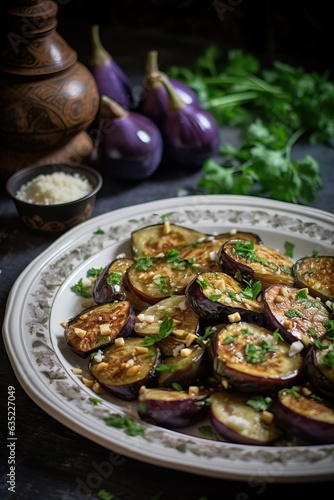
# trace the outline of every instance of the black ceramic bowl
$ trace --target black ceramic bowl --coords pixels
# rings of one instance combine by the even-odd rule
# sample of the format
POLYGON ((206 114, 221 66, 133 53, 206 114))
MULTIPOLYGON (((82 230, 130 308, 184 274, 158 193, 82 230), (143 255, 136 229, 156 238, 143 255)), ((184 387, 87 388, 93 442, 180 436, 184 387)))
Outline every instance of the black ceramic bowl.
POLYGON ((12 199, 21 218, 28 227, 34 230, 50 233, 61 233, 90 218, 93 212, 97 193, 101 189, 103 180, 99 172, 89 166, 83 165, 73 166, 62 164, 51 164, 22 169, 11 176, 6 183, 6 190, 8 194, 12 199), (17 194, 21 187, 25 185, 40 175, 47 175, 56 172, 61 172, 72 175, 78 174, 81 179, 88 180, 93 189, 87 194, 73 201, 64 202, 52 204, 44 204, 32 203, 18 199, 17 194))

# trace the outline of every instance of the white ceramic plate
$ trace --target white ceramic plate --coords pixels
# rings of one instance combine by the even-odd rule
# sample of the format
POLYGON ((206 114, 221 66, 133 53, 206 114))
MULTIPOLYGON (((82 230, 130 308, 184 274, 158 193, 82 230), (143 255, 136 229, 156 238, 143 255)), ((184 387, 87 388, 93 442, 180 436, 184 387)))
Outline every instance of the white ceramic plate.
POLYGON ((219 233, 235 229, 256 232, 267 246, 284 251, 284 242, 295 244, 294 259, 311 254, 314 250, 321 254, 334 254, 334 217, 329 213, 315 209, 252 197, 227 195, 223 196, 210 195, 167 199, 116 210, 91 219, 67 232, 31 263, 19 277, 13 286, 8 300, 3 330, 5 345, 17 378, 31 399, 50 415, 74 431, 111 450, 144 462, 207 476, 247 481, 255 477, 265 481, 290 482, 323 480, 333 478, 334 464, 334 445, 286 447, 236 445, 200 437, 195 427, 177 432, 142 423, 144 436, 130 436, 124 430, 106 425, 104 418, 114 414, 137 418, 134 405, 103 394, 101 404, 93 405, 89 398, 97 396, 81 382, 81 378, 71 372, 75 365, 87 371, 87 360, 81 360, 67 347, 61 322, 67 320, 82 309, 82 300, 69 290, 92 267, 106 266, 111 259, 124 252, 131 257, 129 237, 132 230, 162 221, 159 216, 168 214, 171 222, 209 233, 219 233))

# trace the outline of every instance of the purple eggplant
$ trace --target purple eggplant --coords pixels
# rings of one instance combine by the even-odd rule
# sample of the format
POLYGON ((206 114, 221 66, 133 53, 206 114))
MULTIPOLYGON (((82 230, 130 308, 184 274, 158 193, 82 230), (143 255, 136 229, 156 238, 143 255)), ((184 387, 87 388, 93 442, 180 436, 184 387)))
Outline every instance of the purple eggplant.
POLYGON ((319 395, 334 402, 334 342, 329 336, 324 337, 319 341, 311 346, 305 357, 304 369, 307 377, 311 382, 312 386, 319 395))
POLYGON ((191 169, 197 169, 201 168, 204 162, 218 153, 220 142, 220 135, 218 126, 213 116, 208 112, 199 106, 184 103, 173 88, 169 80, 162 75, 160 79, 167 91, 169 100, 167 115, 160 128, 163 137, 165 156, 166 160, 175 163, 176 165, 191 169))
POLYGON ((100 96, 105 95, 109 97, 126 109, 132 109, 134 105, 132 95, 130 81, 122 69, 115 61, 111 55, 103 46, 100 39, 99 30, 99 26, 95 24, 91 28, 91 54, 87 66, 91 71, 95 79, 100 96))
POLYGON ((272 409, 277 425, 292 436, 298 439, 302 444, 306 443, 317 444, 334 444, 334 405, 323 400, 306 387, 295 386, 297 387, 280 390, 273 403, 272 409))
POLYGON ((282 340, 272 332, 263 327, 249 323, 240 321, 218 327, 216 333, 209 339, 208 353, 213 374, 222 385, 242 393, 269 393, 294 384, 299 380, 303 366, 303 357, 298 353, 290 353, 290 345, 282 340))
POLYGON ((126 338, 132 334, 135 321, 135 312, 132 305, 129 301, 125 300, 116 302, 103 304, 95 306, 85 309, 73 318, 68 321, 65 328, 65 337, 69 346, 75 353, 84 358, 101 349, 113 343, 116 338, 121 337, 126 338))
POLYGON ((190 104, 200 106, 200 103, 196 93, 187 85, 175 79, 170 78, 159 70, 158 63, 158 52, 155 50, 151 50, 147 56, 142 94, 139 101, 137 109, 138 112, 148 117, 160 127, 167 113, 169 98, 165 87, 160 80, 160 76, 162 75, 166 78, 168 78, 174 90, 185 104, 190 104))
POLYGON ((307 289, 301 289, 281 284, 277 284, 269 287, 263 292, 264 312, 267 322, 273 329, 278 329, 285 340, 290 343, 298 342, 301 348, 308 348, 327 333, 325 323, 331 319, 330 313, 326 308, 321 301, 309 294, 307 289))
POLYGON ((118 300, 123 300, 127 298, 124 288, 123 279, 127 269, 134 263, 134 259, 124 258, 115 258, 106 266, 96 280, 93 287, 93 298, 97 304, 101 304, 118 300))
POLYGON ((100 160, 104 170, 107 174, 116 179, 127 181, 136 181, 145 179, 151 176, 156 170, 161 162, 163 151, 163 144, 160 132, 156 125, 148 118, 135 112, 129 111, 119 105, 113 100, 106 96, 101 96, 98 123, 99 121, 100 143, 100 160))
POLYGON ((261 297, 259 294, 261 287, 252 287, 236 280, 228 274, 221 272, 201 272, 188 284, 185 291, 185 295, 191 307, 198 316, 205 320, 215 324, 229 321, 230 315, 235 315, 249 322, 260 324, 264 323, 262 316, 263 308, 261 297))
POLYGON ((272 419, 272 413, 265 411, 265 412, 256 410, 253 406, 248 403, 250 397, 230 391, 224 391, 222 392, 215 392, 210 396, 211 402, 209 414, 212 425, 219 436, 228 441, 240 444, 259 445, 264 445, 272 443, 279 437, 280 433, 272 419))
POLYGON ((209 395, 208 391, 204 390, 199 390, 198 392, 186 391, 179 391, 167 388, 150 388, 140 393, 137 403, 137 410, 140 417, 147 422, 160 426, 168 428, 180 428, 188 426, 196 422, 207 414, 208 406, 207 402, 209 395))
POLYGON ((90 360, 89 367, 90 372, 103 388, 118 398, 129 401, 136 399, 142 386, 149 387, 154 384, 155 374, 155 368, 160 362, 161 355, 158 347, 154 345, 148 346, 144 345, 143 339, 136 337, 131 337, 115 343, 102 351, 98 356, 92 356, 90 360))
POLYGON ((323 301, 334 300, 334 256, 310 256, 299 259, 294 265, 295 285, 301 288, 307 287, 311 296, 318 297, 323 301))

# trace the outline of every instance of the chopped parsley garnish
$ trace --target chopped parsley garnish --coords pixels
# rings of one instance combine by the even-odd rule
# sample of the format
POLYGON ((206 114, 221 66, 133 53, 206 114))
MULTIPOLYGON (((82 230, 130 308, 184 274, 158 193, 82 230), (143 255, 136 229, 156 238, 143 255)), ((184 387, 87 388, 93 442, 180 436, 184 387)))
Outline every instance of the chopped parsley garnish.
POLYGON ((269 397, 265 397, 261 395, 255 395, 250 398, 250 399, 246 401, 246 405, 247 404, 253 408, 258 411, 265 411, 269 410, 271 405, 272 399, 269 397))
POLYGON ((149 346, 153 345, 157 342, 158 342, 167 337, 173 332, 173 320, 170 316, 166 315, 163 319, 159 329, 159 333, 155 335, 149 335, 145 336, 143 342, 143 346, 149 346))
POLYGON ((118 428, 123 429, 126 434, 132 436, 145 436, 145 427, 132 419, 132 418, 120 415, 121 414, 114 414, 109 417, 103 418, 104 422, 109 426, 118 428))
POLYGON ((287 318, 292 318, 297 317, 302 318, 303 316, 299 311, 294 309, 292 309, 285 311, 284 314, 287 318))
POLYGON ((91 288, 87 288, 83 283, 83 278, 80 278, 76 284, 71 287, 71 291, 84 298, 90 298, 92 295, 91 288))
POLYGON ((210 327, 206 327, 204 334, 201 336, 197 337, 196 341, 203 349, 205 346, 205 342, 216 330, 209 326, 210 327))
POLYGON ((120 271, 114 271, 108 276, 106 280, 108 284, 112 286, 119 285, 122 283, 123 273, 120 271))
POLYGON ((293 243, 289 242, 285 242, 284 246, 285 252, 284 252, 287 257, 293 258, 295 245, 293 243))

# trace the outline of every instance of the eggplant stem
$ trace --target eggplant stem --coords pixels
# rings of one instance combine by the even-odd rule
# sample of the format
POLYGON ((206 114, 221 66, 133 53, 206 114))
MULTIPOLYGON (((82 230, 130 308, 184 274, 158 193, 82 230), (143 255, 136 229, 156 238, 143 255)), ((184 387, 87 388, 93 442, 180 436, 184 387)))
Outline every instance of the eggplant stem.
POLYGON ((96 24, 91 26, 91 38, 92 50, 91 63, 95 66, 99 66, 108 61, 112 61, 113 59, 111 55, 103 46, 101 42, 100 35, 100 26, 96 24))
POLYGON ((177 110, 185 108, 188 105, 182 101, 182 100, 175 91, 168 77, 165 73, 159 72, 158 73, 158 77, 159 79, 166 89, 169 99, 169 109, 173 110, 177 110))

